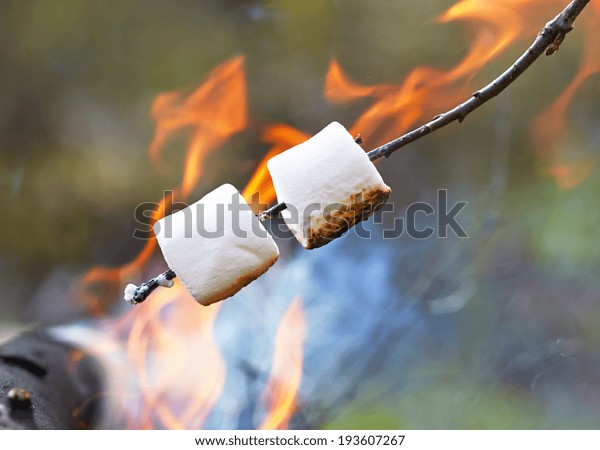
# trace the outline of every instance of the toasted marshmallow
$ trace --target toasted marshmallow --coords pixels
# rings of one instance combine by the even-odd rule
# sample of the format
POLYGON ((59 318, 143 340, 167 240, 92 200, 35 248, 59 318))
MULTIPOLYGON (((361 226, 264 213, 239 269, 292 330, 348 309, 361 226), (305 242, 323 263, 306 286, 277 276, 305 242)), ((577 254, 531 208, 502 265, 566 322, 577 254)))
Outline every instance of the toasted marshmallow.
POLYGON ((377 170, 364 151, 341 124, 333 122, 310 139, 270 159, 267 164, 279 202, 286 202, 287 208, 281 214, 287 225, 294 235, 305 248, 310 249, 322 246, 340 236, 357 223, 367 218, 384 204, 392 191, 384 182, 377 170))
POLYGON ((159 245, 166 260, 184 286, 199 303, 207 305, 223 300, 231 296, 268 270, 271 265, 278 259, 279 251, 275 242, 252 212, 249 206, 234 186, 226 184, 214 190, 192 205, 156 222, 154 229, 159 245))

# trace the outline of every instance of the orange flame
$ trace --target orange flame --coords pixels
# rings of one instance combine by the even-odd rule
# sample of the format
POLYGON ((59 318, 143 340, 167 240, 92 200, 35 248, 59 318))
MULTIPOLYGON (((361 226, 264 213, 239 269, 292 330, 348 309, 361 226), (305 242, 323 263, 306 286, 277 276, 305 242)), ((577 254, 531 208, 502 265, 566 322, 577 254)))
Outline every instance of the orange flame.
POLYGON ((268 412, 266 417, 258 428, 264 430, 286 429, 289 421, 297 406, 297 393, 302 379, 303 357, 303 347, 306 335, 306 319, 300 298, 294 298, 278 327, 275 338, 275 347, 271 372, 263 397, 264 401, 268 404, 268 412))
POLYGON ((178 281, 173 288, 160 290, 153 294, 153 299, 137 308, 129 331, 128 356, 136 372, 136 378, 140 385, 142 396, 138 412, 132 416, 138 418, 130 427, 137 428, 195 429, 201 427, 223 390, 226 370, 222 356, 214 339, 213 326, 220 307, 200 308, 178 281))
MULTIPOLYGON (((160 290, 153 294, 152 301, 136 307, 120 318, 108 322, 109 333, 127 339, 128 358, 135 371, 135 381, 141 389, 136 412, 130 416, 129 428, 168 428, 175 429, 200 428, 222 392, 225 380, 225 365, 213 335, 213 325, 221 306, 216 304, 209 308, 199 308, 180 283, 176 282, 173 288, 160 290)), ((187 129, 190 133, 181 185, 175 191, 176 196, 184 200, 191 194, 201 177, 204 159, 208 153, 222 145, 231 135, 247 127, 247 104, 245 75, 242 57, 236 57, 220 65, 211 72, 204 83, 187 97, 180 93, 174 92, 159 95, 153 105, 152 112, 156 122, 156 130, 149 152, 156 164, 166 142, 177 132, 187 129)), ((92 285, 120 287, 123 279, 131 279, 150 258, 156 245, 156 239, 148 241, 134 260, 118 268, 93 268, 82 279, 83 297, 93 312, 103 312, 101 297, 90 292, 92 285)), ((169 198, 164 197, 152 214, 151 223, 163 217, 170 207, 169 198)), ((106 352, 114 352, 114 348, 107 348, 106 352)), ((123 394, 121 401, 129 400, 123 394)))
POLYGON ((526 17, 533 17, 531 7, 532 0, 502 0, 491 2, 487 0, 462 0, 451 7, 437 19, 441 22, 446 23, 459 20, 467 22, 472 35, 469 51, 462 61, 452 69, 444 74, 439 84, 444 85, 458 81, 464 78, 470 78, 485 65, 500 54, 524 32, 530 32, 532 23, 526 17))
POLYGON ((352 81, 345 75, 337 61, 333 60, 330 65, 325 82, 325 97, 333 102, 343 103, 366 97, 374 99, 374 103, 360 116, 351 128, 351 134, 360 133, 372 148, 396 137, 417 123, 453 106, 472 92, 470 81, 482 67, 502 53, 519 38, 524 37, 539 25, 539 8, 555 1, 546 2, 542 5, 531 0, 499 0, 492 2, 485 0, 462 0, 452 6, 437 19, 441 22, 462 21, 467 23, 472 36, 468 52, 458 64, 446 71, 429 67, 418 67, 411 71, 400 86, 384 85, 362 86, 352 81))
MULTIPOLYGON (((220 310, 220 304, 200 309, 177 281, 173 288, 157 290, 150 301, 131 310, 124 316, 108 323, 112 334, 126 338, 129 361, 134 368, 136 381, 142 388, 129 427, 134 428, 152 428, 161 427, 173 429, 201 428, 224 388, 226 368, 213 333, 214 322, 220 310)), ((468 52, 458 64, 446 71, 428 67, 419 67, 410 72, 401 85, 361 86, 346 76, 337 61, 331 61, 325 84, 325 95, 330 101, 342 103, 370 97, 374 101, 351 127, 351 133, 366 136, 371 147, 395 137, 419 121, 453 105, 471 91, 470 82, 481 68, 508 48, 516 39, 526 36, 539 16, 534 10, 560 1, 538 2, 531 0, 461 0, 439 17, 441 23, 460 20, 468 23, 472 38, 468 52)), ((215 68, 201 86, 187 97, 179 92, 168 92, 157 97, 152 108, 156 129, 149 151, 154 164, 158 164, 165 145, 176 132, 189 131, 189 139, 181 184, 175 191, 181 201, 192 193, 202 176, 204 158, 233 134, 247 127, 246 85, 242 57, 236 57, 215 68)), ((297 407, 297 398, 303 372, 303 351, 307 326, 301 299, 295 298, 290 305, 277 328, 271 372, 262 399, 268 411, 260 429, 285 429, 297 407)), ((265 164, 271 157, 309 138, 306 134, 286 125, 273 125, 265 130, 263 140, 272 146, 241 194, 251 203, 259 192, 261 202, 272 203, 276 196, 265 164)), ((574 94, 587 78, 600 70, 597 59, 598 45, 590 33, 582 68, 568 88, 548 111, 546 119, 561 118, 543 138, 562 135, 567 107, 574 94)), ((133 277, 151 257, 157 242, 151 239, 133 261, 117 269, 94 268, 82 280, 87 287, 93 284, 121 285, 122 281, 133 277)), ((573 175, 560 174, 567 169, 556 165, 551 170, 567 185, 579 180, 581 173, 578 169, 574 182, 573 175)), ((103 305, 98 296, 87 293, 85 298, 92 310, 100 311, 103 305)), ((153 220, 162 217, 170 207, 164 198, 154 213, 153 220)))
POLYGON ((151 157, 155 163, 162 165, 160 155, 164 145, 173 134, 183 129, 191 128, 191 132, 186 156, 184 173, 181 185, 182 194, 185 199, 196 186, 202 173, 202 162, 207 153, 220 146, 232 135, 247 128, 247 107, 245 74, 243 68, 244 58, 240 56, 221 64, 210 73, 206 81, 190 95, 184 98, 180 92, 170 92, 159 95, 155 100, 152 107, 152 114, 156 122, 155 134, 149 149, 151 157))
MULTIPOLYGON (((209 308, 199 308, 178 281, 174 287, 154 294, 152 301, 131 315, 129 323, 128 353, 141 385, 142 397, 140 420, 133 427, 152 428, 158 426, 171 429, 199 428, 218 399, 224 386, 225 367, 213 335, 213 325, 220 308, 219 304, 209 308)), ((150 147, 150 155, 157 162, 165 142, 175 133, 185 128, 191 128, 182 181, 178 191, 184 199, 188 197, 199 181, 205 156, 211 151, 223 144, 231 135, 244 129, 247 125, 246 83, 242 57, 236 57, 215 68, 201 86, 185 99, 178 93, 162 94, 155 100, 152 111, 157 124, 154 138, 150 147)), ((129 266, 140 267, 148 259, 155 244, 154 238, 129 266)), ((164 199, 153 216, 155 220, 164 215, 165 204, 164 199)))
MULTIPOLYGON (((205 157, 212 151, 219 147, 232 135, 243 130, 247 125, 247 106, 246 83, 243 57, 235 57, 221 64, 211 71, 205 82, 187 97, 178 91, 160 94, 153 103, 152 114, 156 122, 156 130, 148 152, 155 163, 160 163, 159 158, 165 143, 177 132, 188 129, 190 133, 181 185, 174 190, 173 197, 185 201, 196 186, 201 176, 205 157)), ((82 299, 92 314, 99 315, 105 311, 105 306, 101 300, 102 296, 90 292, 92 286, 97 285, 119 288, 124 280, 131 280, 150 258, 156 247, 156 240, 152 238, 146 242, 145 246, 135 259, 120 267, 114 268, 94 267, 84 276, 77 297, 82 299)), ((163 198, 153 212, 150 225, 165 215, 169 208, 168 198, 163 198)))
MULTIPOLYGON (((546 12, 564 6, 563 2, 556 0, 537 2, 530 0, 499 0, 492 2, 485 0, 460 0, 437 18, 442 23, 459 20, 466 22, 471 33, 470 47, 466 55, 457 65, 446 71, 425 67, 419 67, 411 71, 400 86, 382 85, 362 86, 349 79, 336 60, 331 61, 325 84, 325 95, 331 102, 344 103, 363 98, 371 98, 375 101, 356 121, 350 130, 354 134, 361 133, 371 148, 392 139, 433 115, 453 106, 471 92, 470 82, 480 69, 503 52, 518 39, 526 37, 541 26, 538 18, 548 16, 546 12)), ((596 156, 571 147, 559 150, 558 146, 565 131, 567 110, 575 94, 587 79, 600 71, 600 42, 597 38, 597 30, 600 25, 600 6, 596 3, 590 3, 591 12, 580 21, 586 29, 585 49, 580 69, 567 87, 549 108, 536 117, 532 127, 532 133, 539 157, 559 186, 566 189, 572 188, 588 178, 597 166, 596 156)))
POLYGON ((361 86, 355 83, 346 76, 338 62, 335 59, 331 61, 325 82, 325 89, 324 93, 326 98, 331 101, 337 103, 344 103, 360 99, 366 97, 372 97, 379 98, 387 94, 393 93, 397 88, 393 86, 382 85, 368 86, 361 86))
POLYGON ((600 5, 592 2, 589 6, 591 13, 582 17, 582 23, 585 28, 585 45, 581 63, 577 72, 569 84, 548 108, 536 116, 532 123, 532 136, 541 164, 547 166, 548 173, 552 176, 559 187, 563 189, 572 189, 587 179, 597 166, 597 158, 590 153, 576 149, 571 146, 561 146, 562 139, 566 132, 567 117, 568 109, 576 93, 588 79, 600 71, 600 41, 597 35, 597 31, 600 26, 600 5))
POLYGON ((242 195, 247 202, 256 206, 255 198, 256 194, 260 193, 260 203, 270 204, 276 199, 276 194, 267 167, 267 161, 278 154, 308 139, 308 135, 287 125, 277 124, 267 128, 263 134, 262 138, 264 142, 271 143, 272 147, 261 161, 253 175, 242 192, 242 195))
MULTIPOLYGON (((78 291, 77 299, 78 297, 93 315, 98 316, 105 312, 105 306, 101 300, 103 296, 90 291, 93 286, 98 285, 108 288, 114 287, 119 288, 123 279, 131 279, 151 257, 157 244, 155 239, 150 239, 146 243, 142 250, 133 260, 120 267, 115 268, 95 267, 89 270, 82 278, 78 291)), ((150 219, 150 224, 152 224, 162 217, 170 205, 167 202, 167 196, 159 202, 150 219)))

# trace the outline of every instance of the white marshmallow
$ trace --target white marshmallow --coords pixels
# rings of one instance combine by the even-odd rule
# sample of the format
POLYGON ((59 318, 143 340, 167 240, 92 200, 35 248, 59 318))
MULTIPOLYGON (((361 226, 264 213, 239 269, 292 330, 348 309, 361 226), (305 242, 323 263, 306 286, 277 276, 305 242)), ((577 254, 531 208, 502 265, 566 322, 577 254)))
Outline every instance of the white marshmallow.
POLYGON ((130 283, 125 287, 124 294, 124 300, 129 303, 133 303, 135 292, 138 288, 138 286, 130 283))
POLYGON ((358 222, 367 218, 387 200, 391 190, 384 182, 377 170, 364 151, 341 124, 333 122, 310 139, 270 159, 267 164, 279 202, 285 202, 288 207, 281 214, 290 230, 305 248, 310 249, 319 247, 340 236, 358 222))
POLYGON ((228 298, 265 272, 279 257, 279 249, 273 239, 254 215, 246 202, 234 186, 225 184, 206 195, 196 203, 156 222, 154 230, 165 259, 185 287, 200 304, 208 305, 228 298))

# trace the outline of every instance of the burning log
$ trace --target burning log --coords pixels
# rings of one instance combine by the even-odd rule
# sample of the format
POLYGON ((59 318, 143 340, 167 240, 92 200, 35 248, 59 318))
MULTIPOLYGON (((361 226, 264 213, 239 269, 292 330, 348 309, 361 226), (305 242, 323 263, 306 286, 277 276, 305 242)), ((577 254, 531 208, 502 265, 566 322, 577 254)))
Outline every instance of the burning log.
MULTIPOLYGON (((429 122, 367 153, 368 158, 372 161, 389 157, 392 153, 417 140, 455 121, 461 123, 469 114, 489 100, 498 95, 511 84, 544 53, 549 56, 557 52, 565 37, 573 28, 573 24, 590 0, 572 0, 566 8, 552 20, 547 23, 537 36, 534 42, 515 62, 512 66, 486 86, 472 94, 469 99, 450 110, 435 117, 429 122)), ((125 292, 126 300, 134 304, 144 301, 153 290, 160 285, 159 278, 167 275, 172 275, 174 271, 170 270, 162 275, 138 287, 134 285, 128 285, 125 292)), ((337 237, 339 228, 328 236, 329 240, 322 236, 310 237, 311 227, 300 229, 287 224, 306 248, 315 248, 329 242, 330 238, 337 237)), ((284 211, 288 207, 287 203, 280 203, 258 214, 258 220, 264 221, 284 211)), ((380 194, 377 198, 377 202, 369 202, 371 210, 375 209, 377 203, 388 198, 380 188, 380 194)), ((278 173, 282 167, 275 161, 275 179, 279 178, 278 173)), ((281 178, 279 184, 281 189, 286 181, 281 178)), ((348 228, 358 221, 354 219, 349 222, 348 228)), ((342 233, 347 229, 342 226, 342 233)))
POLYGON ((100 364, 81 350, 58 341, 49 333, 44 331, 37 331, 24 334, 0 347, 0 429, 83 429, 94 428, 99 422, 103 404, 98 393, 102 392, 100 364))

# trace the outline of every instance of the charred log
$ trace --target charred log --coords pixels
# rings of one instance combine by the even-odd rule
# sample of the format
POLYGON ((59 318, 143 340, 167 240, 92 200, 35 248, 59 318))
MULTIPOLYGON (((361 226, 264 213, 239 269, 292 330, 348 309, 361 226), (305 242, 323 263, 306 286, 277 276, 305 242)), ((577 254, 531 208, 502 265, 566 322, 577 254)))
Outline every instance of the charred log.
POLYGON ((102 410, 102 388, 101 379, 102 371, 98 362, 82 350, 58 341, 45 331, 37 331, 24 334, 0 347, 0 429, 86 429, 93 428, 98 424, 102 410))

